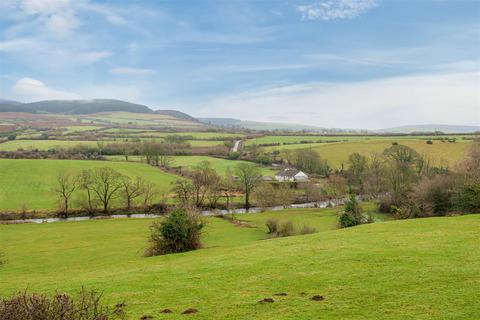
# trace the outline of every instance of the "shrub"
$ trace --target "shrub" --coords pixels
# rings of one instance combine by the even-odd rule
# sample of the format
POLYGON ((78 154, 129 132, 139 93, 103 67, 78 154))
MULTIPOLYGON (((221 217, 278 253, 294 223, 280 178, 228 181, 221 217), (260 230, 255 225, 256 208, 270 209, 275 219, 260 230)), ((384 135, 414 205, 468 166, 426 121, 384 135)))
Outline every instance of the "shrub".
POLYGON ((268 231, 266 232, 269 234, 276 234, 278 230, 279 224, 279 220, 274 218, 272 218, 267 220, 266 225, 268 231))
POLYGON ((361 208, 354 194, 351 194, 349 200, 345 204, 345 208, 339 217, 339 223, 342 228, 355 226, 361 224, 365 222, 363 217, 361 208))
POLYGON ((470 184, 464 184, 458 187, 453 197, 453 203, 456 209, 467 212, 480 212, 480 185, 472 183, 470 184))
POLYGON ((188 212, 184 209, 177 209, 164 219, 153 222, 151 226, 150 245, 145 254, 147 256, 163 255, 164 254, 185 252, 197 249, 201 247, 201 231, 204 226, 204 224, 199 215, 195 212, 188 212))
POLYGON ((287 221, 280 224, 277 232, 277 236, 280 237, 285 237, 295 235, 295 229, 294 225, 291 221, 287 221))
POLYGON ((241 154, 238 152, 230 152, 228 155, 228 159, 233 160, 237 160, 240 156, 241 154))
POLYGON ((426 143, 427 144, 431 145, 432 143, 433 145, 433 141, 431 140, 427 140, 426 143))
POLYGON ((316 232, 318 231, 314 228, 306 225, 304 225, 300 231, 300 234, 304 235, 307 234, 311 234, 316 232))
POLYGON ((57 293, 52 296, 42 294, 22 292, 17 293, 9 298, 4 298, 0 299, 0 319, 5 320, 103 320, 126 319, 126 315, 123 309, 124 304, 120 304, 113 308, 109 308, 102 303, 102 295, 95 291, 89 291, 82 289, 76 298, 64 293, 57 293))

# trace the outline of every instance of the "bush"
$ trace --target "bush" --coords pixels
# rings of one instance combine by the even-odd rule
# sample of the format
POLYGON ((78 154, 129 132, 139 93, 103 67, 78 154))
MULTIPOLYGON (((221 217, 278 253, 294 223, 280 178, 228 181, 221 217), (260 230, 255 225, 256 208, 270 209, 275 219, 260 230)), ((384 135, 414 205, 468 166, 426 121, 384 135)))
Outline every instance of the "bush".
POLYGON ((294 225, 291 221, 287 221, 280 224, 277 233, 277 237, 285 237, 295 235, 295 229, 294 225))
POLYGON ((13 297, 0 299, 0 319, 5 320, 103 320, 126 319, 126 315, 123 309, 124 304, 120 304, 116 307, 111 309, 102 304, 102 295, 95 291, 89 291, 82 289, 77 297, 73 298, 67 294, 63 293, 57 293, 51 297, 44 294, 21 292, 14 294, 13 297))
POLYGON ((365 222, 362 212, 361 208, 354 194, 351 194, 349 200, 345 204, 345 208, 339 217, 339 224, 342 228, 355 226, 361 224, 365 222))
POLYGON ((432 140, 428 140, 427 139, 426 144, 432 145, 433 143, 433 141, 432 140))
POLYGON ((279 224, 279 220, 274 218, 272 218, 267 220, 266 225, 268 231, 266 232, 269 234, 276 234, 278 230, 279 224))
POLYGON ((233 160, 237 160, 240 156, 241 154, 238 152, 230 152, 228 155, 228 159, 233 160))
POLYGON ((194 212, 188 212, 184 209, 177 209, 164 219, 153 222, 151 226, 150 245, 145 254, 147 256, 153 256, 174 253, 186 252, 198 249, 201 247, 201 230, 203 229, 204 225, 199 215, 194 212))
POLYGON ((470 184, 464 184, 458 187, 453 197, 453 203, 455 208, 462 211, 474 213, 472 212, 480 212, 480 185, 472 183, 470 184))
POLYGON ((316 232, 318 231, 314 228, 306 225, 304 225, 300 231, 300 234, 304 235, 307 234, 311 234, 316 232))

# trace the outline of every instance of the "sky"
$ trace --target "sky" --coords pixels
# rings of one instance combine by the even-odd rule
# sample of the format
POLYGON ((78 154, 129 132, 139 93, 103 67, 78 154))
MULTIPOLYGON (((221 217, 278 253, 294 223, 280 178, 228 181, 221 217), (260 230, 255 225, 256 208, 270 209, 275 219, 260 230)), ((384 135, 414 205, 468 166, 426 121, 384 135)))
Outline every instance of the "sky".
POLYGON ((432 124, 480 125, 480 1, 444 0, 176 0, 166 1, 24 0, 0 0, 0 98, 29 102, 38 100, 111 98, 144 104, 154 109, 176 109, 198 117, 230 117, 247 120, 294 123, 324 127, 377 129, 403 125, 432 124))

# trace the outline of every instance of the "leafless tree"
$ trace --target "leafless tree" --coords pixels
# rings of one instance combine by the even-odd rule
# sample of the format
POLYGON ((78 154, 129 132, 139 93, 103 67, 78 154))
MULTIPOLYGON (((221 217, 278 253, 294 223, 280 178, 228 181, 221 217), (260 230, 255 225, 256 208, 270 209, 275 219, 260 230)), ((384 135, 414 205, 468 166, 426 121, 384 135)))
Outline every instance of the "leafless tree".
POLYGON ((123 175, 121 182, 122 190, 126 203, 126 207, 129 212, 132 206, 133 201, 143 195, 145 191, 145 186, 146 184, 144 180, 138 177, 134 179, 123 175))
POLYGON ((68 211, 69 207, 70 199, 72 195, 79 185, 79 181, 78 177, 69 173, 60 173, 57 177, 57 185, 54 189, 54 191, 59 197, 62 204, 62 209, 64 214, 64 218, 68 218, 68 211))
POLYGON ((103 207, 103 213, 108 214, 110 205, 112 200, 118 196, 119 191, 122 187, 122 175, 116 171, 108 167, 103 167, 99 168, 93 169, 91 176, 91 189, 101 203, 103 207))
POLYGON ((245 195, 245 206, 247 210, 250 208, 250 197, 252 193, 262 180, 262 175, 260 169, 254 165, 249 164, 245 163, 240 163, 235 167, 235 172, 238 177, 241 188, 245 195))

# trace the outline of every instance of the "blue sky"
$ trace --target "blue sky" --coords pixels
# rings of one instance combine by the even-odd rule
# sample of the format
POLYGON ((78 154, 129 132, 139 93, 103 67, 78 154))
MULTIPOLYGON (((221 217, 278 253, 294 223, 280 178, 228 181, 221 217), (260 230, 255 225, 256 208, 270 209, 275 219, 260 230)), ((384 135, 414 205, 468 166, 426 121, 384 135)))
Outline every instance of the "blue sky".
POLYGON ((195 116, 235 117, 248 120, 290 122, 330 127, 369 128, 373 129, 408 124, 439 123, 480 125, 480 1, 443 0, 302 0, 142 1, 46 0, 1 0, 0 5, 0 98, 29 101, 49 99, 76 99, 113 98, 146 104, 156 109, 169 108, 185 111, 195 116))

